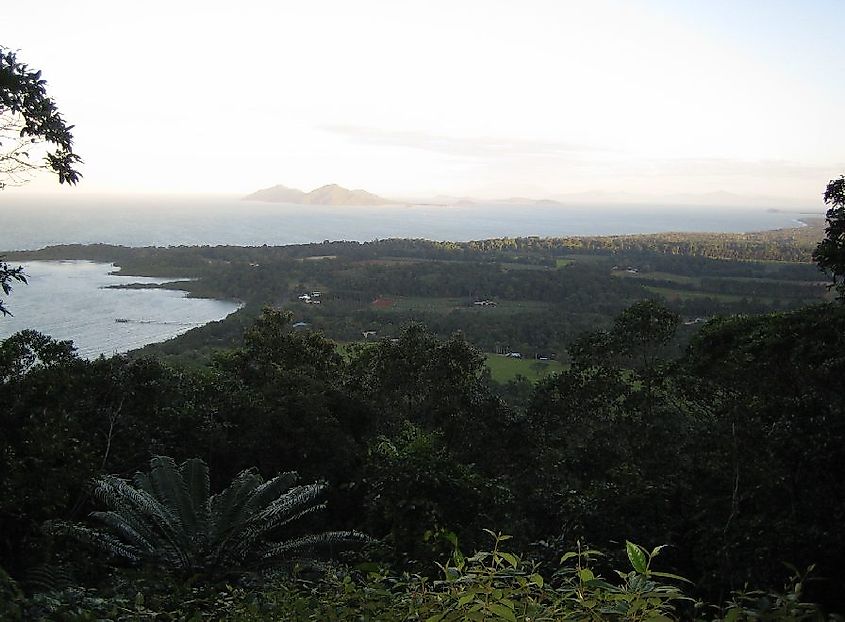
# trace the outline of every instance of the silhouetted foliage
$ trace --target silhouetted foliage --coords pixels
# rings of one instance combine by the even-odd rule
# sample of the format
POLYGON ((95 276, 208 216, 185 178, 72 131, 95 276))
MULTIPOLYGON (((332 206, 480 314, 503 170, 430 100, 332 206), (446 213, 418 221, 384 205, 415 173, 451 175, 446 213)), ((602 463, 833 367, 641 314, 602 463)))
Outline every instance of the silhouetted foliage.
POLYGON ((41 78, 41 71, 34 70, 18 60, 17 53, 0 46, 0 190, 9 183, 16 184, 26 180, 27 173, 39 169, 49 169, 57 174, 60 183, 77 184, 81 176, 76 168, 81 160, 73 150, 72 126, 66 124, 53 99, 47 95, 46 81, 41 78), (42 142, 52 146, 54 150, 45 154, 43 163, 33 160, 30 150, 42 142))
POLYGON ((829 182, 824 195, 824 203, 830 206, 826 213, 826 222, 825 237, 818 245, 813 254, 813 258, 818 264, 820 268, 831 274, 834 285, 838 291, 840 300, 845 301, 845 176, 841 176, 829 182))
MULTIPOLYGON (((12 291, 12 283, 16 281, 26 284, 27 281, 22 266, 16 267, 12 267, 4 262, 0 261, 0 288, 7 297, 12 291)), ((0 300, 0 315, 11 315, 3 300, 0 300)))

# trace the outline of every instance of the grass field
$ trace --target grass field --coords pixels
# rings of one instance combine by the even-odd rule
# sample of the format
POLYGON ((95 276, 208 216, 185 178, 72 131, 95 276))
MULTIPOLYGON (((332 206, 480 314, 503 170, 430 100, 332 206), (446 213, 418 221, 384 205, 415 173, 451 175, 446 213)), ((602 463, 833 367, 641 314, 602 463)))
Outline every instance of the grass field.
POLYGON ((473 300, 466 298, 408 297, 395 297, 386 295, 379 299, 378 303, 372 307, 386 313, 418 312, 435 313, 448 313, 455 311, 496 315, 509 315, 542 310, 549 307, 547 303, 535 301, 496 301, 496 305, 482 307, 472 305, 473 300))
MULTIPOLYGON (((521 359, 509 358, 499 354, 485 353, 485 364, 490 369, 493 380, 500 383, 504 383, 513 380, 520 374, 533 382, 541 379, 552 373, 556 373, 565 369, 564 365, 557 361, 539 361, 532 359, 521 359)), ((349 349, 353 342, 336 342, 337 351, 345 358, 349 358, 349 349)), ((374 344, 376 341, 368 342, 354 342, 355 344, 364 343, 374 344)))
POLYGON ((497 263, 504 271, 517 270, 551 270, 550 266, 535 264, 508 262, 499 262, 497 263))
POLYGON ((532 359, 521 359, 509 358, 502 355, 487 353, 485 355, 487 367, 490 369, 493 380, 500 383, 504 383, 514 379, 520 374, 532 381, 538 380, 550 374, 562 371, 564 367, 559 361, 539 361, 532 359))
POLYGON ((572 253, 563 255, 562 258, 576 263, 601 263, 606 264, 613 259, 608 255, 598 253, 594 254, 588 253, 572 253))
MULTIPOLYGON (((701 299, 706 298, 728 302, 736 302, 742 300, 744 296, 730 294, 726 294, 703 291, 695 291, 649 286, 643 286, 646 290, 660 295, 669 300, 701 299)), ((771 299, 757 296, 753 299, 771 302, 771 299)), ((752 298, 750 295, 746 298, 752 298)))
POLYGON ((695 286, 700 285, 700 278, 663 272, 652 272, 630 273, 625 270, 612 270, 611 275, 616 277, 640 280, 647 280, 651 279, 683 284, 691 284, 695 286))
MULTIPOLYGON (((680 275, 664 272, 640 272, 635 274, 629 273, 624 270, 611 271, 612 276, 623 278, 629 278, 639 280, 656 280, 667 281, 675 283, 692 285, 700 288, 702 277, 698 277, 685 275, 680 275)), ((781 279, 760 277, 724 276, 718 275, 714 275, 708 278, 716 279, 722 281, 728 281, 749 283, 786 284, 800 284, 813 285, 824 284, 823 280, 810 281, 798 279, 781 279)))
MULTIPOLYGON (((708 298, 725 302, 736 302, 746 298, 760 301, 771 304, 774 299, 770 296, 760 296, 750 293, 746 295, 721 293, 707 289, 702 286, 702 278, 661 272, 645 272, 633 274, 625 271, 613 271, 611 275, 641 281, 645 289, 654 293, 660 294, 668 300, 684 300, 708 298), (662 281, 695 287, 695 290, 649 285, 650 281, 662 281)), ((806 285, 808 295, 803 304, 813 304, 822 300, 829 298, 828 293, 814 287, 818 288, 820 283, 816 281, 787 280, 757 277, 717 276, 713 278, 719 281, 730 281, 738 283, 757 283, 771 285, 783 284, 792 286, 797 285, 806 285), (813 297, 813 293, 819 293, 819 298, 813 297)))

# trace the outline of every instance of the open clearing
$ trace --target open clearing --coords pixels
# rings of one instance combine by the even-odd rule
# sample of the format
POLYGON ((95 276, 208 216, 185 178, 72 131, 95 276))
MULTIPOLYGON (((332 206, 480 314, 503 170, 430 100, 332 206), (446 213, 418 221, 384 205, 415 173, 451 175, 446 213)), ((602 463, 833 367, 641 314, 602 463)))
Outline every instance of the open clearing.
POLYGON ((542 361, 531 359, 522 359, 510 358, 500 354, 485 353, 486 366, 490 369, 493 380, 500 383, 504 383, 513 380, 520 374, 533 382, 545 377, 552 373, 563 371, 564 367, 559 361, 542 361))
POLYGON ((478 313, 496 315, 509 315, 543 310, 549 307, 548 303, 528 300, 520 301, 496 300, 494 306, 480 306, 474 305, 475 299, 469 298, 408 297, 385 295, 374 300, 370 305, 374 308, 387 313, 406 313, 410 312, 425 313, 438 313, 442 314, 454 312, 478 313))

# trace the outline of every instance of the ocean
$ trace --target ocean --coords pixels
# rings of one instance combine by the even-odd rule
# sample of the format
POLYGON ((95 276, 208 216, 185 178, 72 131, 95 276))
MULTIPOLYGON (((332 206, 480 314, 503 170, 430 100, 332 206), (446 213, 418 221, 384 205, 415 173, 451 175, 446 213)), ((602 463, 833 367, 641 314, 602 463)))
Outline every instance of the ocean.
POLYGON ((299 206, 242 201, 235 197, 113 197, 85 195, 34 195, 0 192, 0 251, 37 249, 49 245, 73 243, 105 243, 129 246, 210 245, 278 245, 337 240, 366 241, 393 237, 459 241, 497 237, 634 234, 674 231, 719 232, 745 232, 796 226, 800 211, 786 206, 776 213, 760 208, 738 207, 597 206, 593 205, 549 206, 502 204, 463 206, 410 205, 372 208, 354 207, 299 206))

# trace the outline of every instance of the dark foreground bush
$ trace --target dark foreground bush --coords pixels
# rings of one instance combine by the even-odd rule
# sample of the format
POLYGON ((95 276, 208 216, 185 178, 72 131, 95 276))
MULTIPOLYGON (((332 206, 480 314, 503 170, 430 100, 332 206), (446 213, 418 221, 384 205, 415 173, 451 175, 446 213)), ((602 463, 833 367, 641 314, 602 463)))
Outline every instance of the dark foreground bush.
POLYGON ((126 582, 109 596, 80 588, 33 596, 14 610, 0 611, 3 619, 96 620, 271 620, 314 621, 349 620, 446 622, 468 620, 534 621, 669 621, 678 620, 746 621, 840 620, 835 616, 826 616, 816 605, 801 602, 803 578, 798 576, 781 594, 755 592, 737 593, 721 607, 695 601, 684 594, 685 579, 657 571, 652 566, 662 547, 649 551, 630 542, 625 546, 631 569, 617 572, 615 577, 602 577, 593 565, 603 553, 579 548, 564 555, 556 572, 549 573, 501 547, 510 536, 492 534, 493 548, 466 558, 457 547, 435 580, 416 575, 391 576, 374 567, 329 568, 320 580, 311 581, 288 575, 251 587, 226 585, 200 587, 154 584, 150 578, 126 582))

